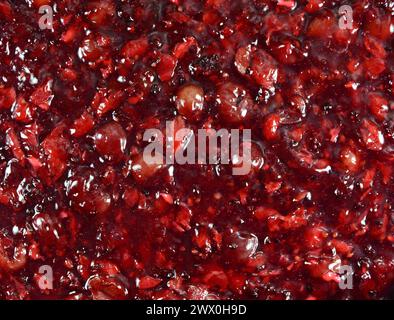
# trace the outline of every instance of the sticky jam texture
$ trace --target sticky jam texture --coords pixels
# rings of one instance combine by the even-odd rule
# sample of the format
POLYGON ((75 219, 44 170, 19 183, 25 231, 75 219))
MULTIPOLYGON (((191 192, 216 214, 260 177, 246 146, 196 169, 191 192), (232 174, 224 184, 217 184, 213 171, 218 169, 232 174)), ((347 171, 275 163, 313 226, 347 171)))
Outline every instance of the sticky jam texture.
POLYGON ((0 299, 373 299, 394 298, 394 188, 393 173, 394 151, 394 6, 392 1, 355 0, 349 2, 353 12, 353 26, 341 30, 339 8, 349 1, 301 0, 276 1, 262 0, 107 0, 93 1, 71 0, 0 0, 0 299), (145 163, 142 157, 144 130, 154 128, 163 130, 168 120, 174 120, 177 128, 252 129, 252 141, 244 141, 252 150, 252 170, 245 176, 232 176, 232 165, 155 165, 145 163), (41 30, 39 25, 41 5, 50 5, 53 10, 53 28, 41 30), (341 268, 346 265, 354 270, 352 289, 341 289, 341 268), (53 289, 42 286, 41 266, 49 266, 53 272, 53 289))

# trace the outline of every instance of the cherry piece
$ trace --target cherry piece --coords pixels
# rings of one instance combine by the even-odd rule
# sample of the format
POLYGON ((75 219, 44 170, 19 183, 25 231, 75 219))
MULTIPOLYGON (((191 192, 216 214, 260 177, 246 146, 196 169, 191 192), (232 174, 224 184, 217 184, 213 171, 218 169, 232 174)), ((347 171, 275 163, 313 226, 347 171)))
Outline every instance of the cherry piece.
POLYGON ((94 138, 94 144, 96 149, 100 155, 104 156, 107 160, 115 162, 120 162, 124 154, 126 148, 127 138, 126 134, 123 128, 117 123, 112 122, 105 125, 96 131, 94 138))
POLYGON ((202 112, 204 109, 204 92, 202 88, 196 85, 192 84, 188 84, 180 89, 177 94, 176 99, 176 105, 178 110, 180 114, 184 116, 190 120, 196 119, 198 120, 201 116, 202 112))

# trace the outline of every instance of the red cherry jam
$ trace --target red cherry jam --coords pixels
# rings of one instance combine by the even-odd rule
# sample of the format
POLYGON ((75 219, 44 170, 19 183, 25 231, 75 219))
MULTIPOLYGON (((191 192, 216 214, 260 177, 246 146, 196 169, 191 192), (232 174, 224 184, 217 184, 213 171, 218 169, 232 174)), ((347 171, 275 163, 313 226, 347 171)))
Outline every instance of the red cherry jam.
POLYGON ((392 0, 352 0, 346 18, 341 7, 348 1, 306 0, 100 0, 0 0, 0 299, 393 299, 394 289, 394 8, 392 0), (251 171, 245 176, 232 175, 232 168, 240 163, 201 165, 171 165, 146 163, 142 155, 147 143, 143 138, 145 130, 158 129, 164 133, 166 121, 174 121, 177 129, 252 129, 252 141, 243 141, 251 150, 251 171), (39 27, 44 14, 53 20, 48 29, 39 27))

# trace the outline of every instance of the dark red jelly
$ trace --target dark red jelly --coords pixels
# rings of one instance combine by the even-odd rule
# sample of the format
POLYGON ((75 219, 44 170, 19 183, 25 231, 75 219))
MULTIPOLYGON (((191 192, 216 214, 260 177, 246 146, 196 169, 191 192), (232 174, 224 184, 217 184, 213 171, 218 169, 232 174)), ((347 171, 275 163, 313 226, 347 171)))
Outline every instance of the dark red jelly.
POLYGON ((394 4, 387 0, 352 0, 346 18, 341 8, 349 1, 300 0, 0 0, 0 299, 393 299, 394 289, 394 4), (147 143, 143 138, 147 129, 158 129, 165 133, 166 121, 174 121, 176 129, 251 129, 253 140, 241 142, 251 150, 251 171, 245 175, 232 175, 237 163, 171 165, 146 163, 142 155, 147 143), (50 28, 41 28, 44 4, 54 20, 50 28))

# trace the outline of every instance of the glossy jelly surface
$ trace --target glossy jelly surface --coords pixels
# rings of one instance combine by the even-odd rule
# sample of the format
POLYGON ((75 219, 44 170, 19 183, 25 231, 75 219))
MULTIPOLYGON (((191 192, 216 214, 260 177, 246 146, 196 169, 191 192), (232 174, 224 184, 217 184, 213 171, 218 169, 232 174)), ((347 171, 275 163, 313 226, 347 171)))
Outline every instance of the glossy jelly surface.
POLYGON ((382 299, 394 296, 394 99, 394 5, 393 1, 263 0, 0 0, 0 299, 382 299), (196 165, 155 165, 145 163, 142 154, 147 142, 142 139, 146 129, 163 129, 167 120, 174 120, 176 128, 252 129, 252 141, 245 141, 252 153, 252 170, 245 176, 232 175, 232 164, 196 165), (40 29, 40 6, 49 5, 53 15, 52 29, 40 29), (350 5, 353 18, 352 27, 342 28, 341 5, 350 5), (353 269, 353 288, 341 289, 343 266, 353 269), (52 276, 52 286, 43 285, 43 269, 52 276))

